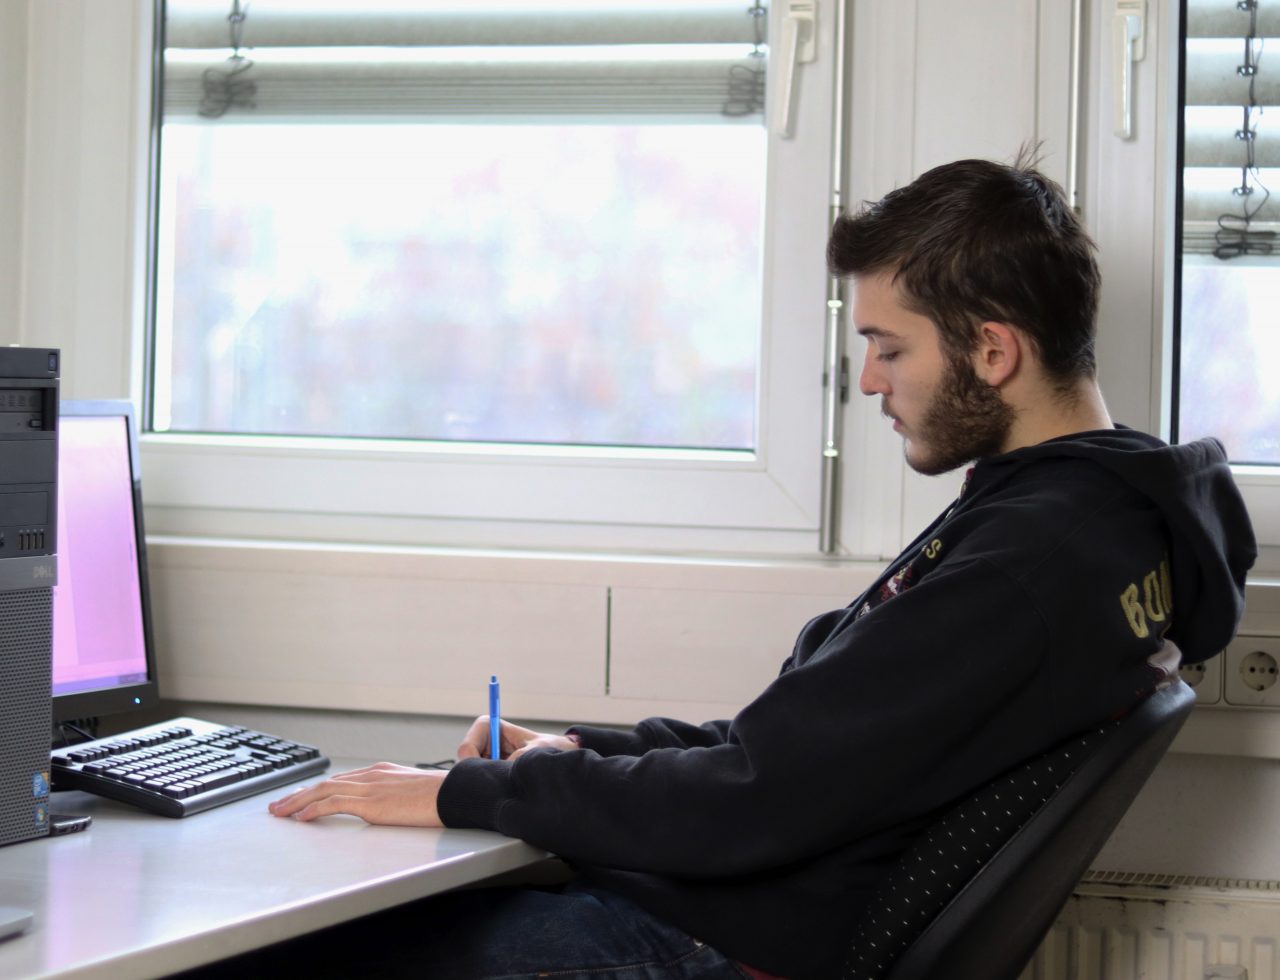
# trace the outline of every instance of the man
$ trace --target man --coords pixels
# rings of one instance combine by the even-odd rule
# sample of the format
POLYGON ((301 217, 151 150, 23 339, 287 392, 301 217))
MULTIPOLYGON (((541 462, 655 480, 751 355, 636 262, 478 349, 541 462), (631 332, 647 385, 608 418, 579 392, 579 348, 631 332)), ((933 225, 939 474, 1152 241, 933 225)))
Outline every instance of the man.
POLYGON ((696 725, 648 718, 629 733, 581 726, 556 736, 503 724, 503 761, 484 760, 488 720, 473 724, 448 775, 383 764, 328 780, 271 804, 272 813, 304 820, 347 812, 375 823, 491 828, 549 849, 577 868, 578 880, 560 892, 513 889, 454 896, 417 915, 418 929, 444 934, 427 952, 407 945, 398 955, 431 977, 535 976, 837 976, 856 918, 882 874, 940 810, 1007 769, 1134 705, 1178 669, 1162 650, 1166 632, 1193 662, 1216 654, 1235 632, 1254 546, 1248 520, 1216 440, 1174 447, 1112 423, 1095 380, 1094 333, 1099 281, 1091 244, 1055 186, 1027 166, 968 160, 937 168, 834 227, 828 249, 832 272, 853 279, 853 326, 869 341, 859 386, 879 398, 915 470, 939 474, 976 460, 958 500, 917 538, 862 597, 805 625, 779 677, 733 720, 696 725))

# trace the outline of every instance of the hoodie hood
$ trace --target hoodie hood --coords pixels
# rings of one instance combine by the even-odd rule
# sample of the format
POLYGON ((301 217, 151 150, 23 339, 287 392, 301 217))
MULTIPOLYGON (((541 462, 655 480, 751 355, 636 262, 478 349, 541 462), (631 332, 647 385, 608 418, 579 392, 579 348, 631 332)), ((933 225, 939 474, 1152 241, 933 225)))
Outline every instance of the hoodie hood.
POLYGON ((1169 531, 1174 617, 1167 635, 1180 647, 1185 663, 1203 661, 1221 651, 1234 636, 1243 612, 1246 574, 1256 559, 1257 551, 1253 529, 1242 498, 1234 482, 1222 443, 1213 437, 1171 446, 1154 437, 1119 425, 1114 429, 1076 434, 1017 450, 989 461, 997 471, 1008 463, 1063 456, 1086 458, 1102 466, 1153 502, 1161 513, 1169 531))

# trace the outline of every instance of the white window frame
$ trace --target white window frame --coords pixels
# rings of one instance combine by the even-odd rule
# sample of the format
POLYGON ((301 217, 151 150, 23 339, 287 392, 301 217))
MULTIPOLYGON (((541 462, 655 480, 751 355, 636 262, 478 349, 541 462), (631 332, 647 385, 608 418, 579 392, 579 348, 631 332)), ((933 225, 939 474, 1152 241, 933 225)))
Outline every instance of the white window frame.
MULTIPOLYGON (((1254 571, 1255 576, 1280 574, 1280 466, 1270 466, 1237 464, 1232 466, 1233 475, 1245 501, 1260 548, 1260 557, 1254 571)), ((1168 7, 1168 40, 1165 46, 1170 67, 1162 79, 1162 95, 1170 107, 1168 114, 1171 127, 1175 127, 1178 111, 1176 67, 1178 63, 1180 36, 1179 14, 1181 6, 1178 0, 1166 0, 1168 7)), ((1160 141, 1156 147, 1158 171, 1167 183, 1166 214, 1172 217, 1177 178, 1176 127, 1171 136, 1160 141)), ((1174 227, 1156 246, 1164 249, 1166 261, 1164 333, 1167 338, 1172 339, 1174 235, 1181 232, 1174 227)), ((1172 426, 1171 399, 1166 395, 1161 404, 1161 421, 1167 433, 1172 426)), ((1164 376, 1171 383, 1172 369, 1168 364, 1164 376)))
MULTIPOLYGON (((1098 355, 1100 378, 1113 418, 1169 438, 1172 432, 1174 217, 1177 177, 1179 0, 1153 0, 1146 5, 1147 56, 1135 65, 1134 138, 1122 141, 1111 133, 1114 81, 1106 69, 1095 74, 1088 104, 1094 138, 1087 162, 1086 222, 1098 243, 1104 260, 1098 355), (1133 179, 1133 174, 1153 174, 1150 182, 1133 179), (1148 323, 1149 331, 1130 327, 1148 323)), ((1232 470, 1251 517, 1261 550, 1254 577, 1280 574, 1280 467, 1233 465, 1232 470)), ((1114 2, 1090 0, 1087 15, 1092 27, 1090 46, 1096 65, 1111 66, 1114 2)))
MULTIPOLYGON (((751 452, 616 450, 368 440, 149 434, 143 438, 143 461, 152 527, 159 532, 237 534, 329 539, 394 540, 402 543, 501 546, 565 547, 580 539, 596 547, 688 547, 784 553, 814 552, 819 521, 820 389, 825 301, 824 251, 828 213, 834 19, 828 4, 817 24, 818 62, 801 68, 793 139, 770 136, 766 183, 763 319, 757 450, 751 452)), ((771 36, 777 36, 785 3, 771 5, 771 36)), ((775 90, 776 59, 770 59, 769 91, 775 90)))

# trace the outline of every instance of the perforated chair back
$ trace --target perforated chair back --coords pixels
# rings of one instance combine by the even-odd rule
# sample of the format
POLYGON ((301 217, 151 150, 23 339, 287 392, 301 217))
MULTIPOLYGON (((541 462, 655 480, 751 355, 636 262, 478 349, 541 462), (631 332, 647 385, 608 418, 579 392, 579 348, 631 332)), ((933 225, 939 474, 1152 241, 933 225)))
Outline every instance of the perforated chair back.
POLYGON ((878 890, 857 927, 843 976, 851 980, 1013 980, 1024 968, 1078 882, 1168 748, 1194 704, 1194 694, 1180 679, 1142 702, 1121 719, 1075 737, 1050 752, 993 780, 938 821, 906 852, 878 890))

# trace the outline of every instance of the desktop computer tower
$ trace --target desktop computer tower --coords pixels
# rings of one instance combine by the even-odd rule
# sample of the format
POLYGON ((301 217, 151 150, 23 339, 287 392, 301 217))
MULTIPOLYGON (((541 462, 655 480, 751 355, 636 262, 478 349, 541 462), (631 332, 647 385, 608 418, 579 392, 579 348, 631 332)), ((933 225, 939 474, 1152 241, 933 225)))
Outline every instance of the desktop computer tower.
POLYGON ((56 552, 57 431, 60 351, 46 348, 0 347, 0 846, 47 835, 49 828, 51 705, 52 600, 57 571, 56 552))

